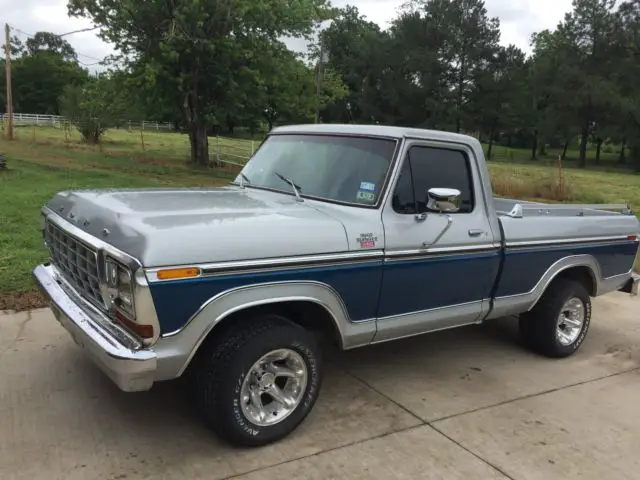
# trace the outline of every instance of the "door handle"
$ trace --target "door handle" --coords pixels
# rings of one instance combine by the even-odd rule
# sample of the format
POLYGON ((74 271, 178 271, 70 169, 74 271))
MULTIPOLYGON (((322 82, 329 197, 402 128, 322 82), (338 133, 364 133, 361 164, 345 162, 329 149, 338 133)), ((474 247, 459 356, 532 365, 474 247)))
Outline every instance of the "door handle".
POLYGON ((483 234, 484 232, 483 230, 479 229, 471 229, 468 231, 468 235, 472 237, 479 236, 483 234))

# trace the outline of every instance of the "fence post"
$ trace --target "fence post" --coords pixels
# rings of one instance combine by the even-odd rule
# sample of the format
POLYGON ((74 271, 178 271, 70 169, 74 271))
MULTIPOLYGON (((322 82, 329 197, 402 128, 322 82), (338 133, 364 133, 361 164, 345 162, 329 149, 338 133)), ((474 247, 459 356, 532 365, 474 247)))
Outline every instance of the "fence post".
POLYGON ((140 132, 140 136, 141 140, 142 151, 145 152, 145 146, 143 133, 144 127, 144 121, 141 126, 140 132))
POLYGON ((36 138, 36 124, 37 120, 33 122, 32 127, 32 141, 35 142, 36 138))
POLYGON ((219 136, 220 135, 216 134, 216 165, 219 166, 220 162, 220 143, 219 136))
POLYGON ((254 151, 254 140, 251 140, 251 154, 253 157, 254 151))

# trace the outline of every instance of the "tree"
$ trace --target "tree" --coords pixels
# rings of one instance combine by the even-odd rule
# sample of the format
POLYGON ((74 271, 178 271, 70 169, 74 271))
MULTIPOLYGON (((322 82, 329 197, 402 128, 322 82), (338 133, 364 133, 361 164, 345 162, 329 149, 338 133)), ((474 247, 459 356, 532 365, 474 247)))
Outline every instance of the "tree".
POLYGON ((34 55, 39 52, 44 52, 55 53, 62 57, 66 61, 77 61, 77 54, 71 45, 64 39, 57 35, 50 32, 41 31, 36 33, 33 37, 27 39, 25 44, 27 55, 34 55))
POLYGON ((517 47, 512 45, 499 49, 490 63, 486 64, 485 69, 478 74, 475 89, 470 101, 475 108, 473 115, 482 131, 488 134, 489 148, 486 156, 491 160, 493 143, 500 128, 513 128, 512 123, 515 119, 517 102, 516 97, 521 94, 521 83, 522 78, 521 71, 525 63, 525 54, 517 47))
POLYGON ((484 2, 480 0, 410 0, 406 9, 394 22, 390 30, 393 44, 390 57, 395 75, 399 77, 399 86, 396 90, 396 117, 400 114, 401 122, 455 130, 470 129, 475 127, 471 118, 474 107, 471 102, 478 80, 498 51, 499 23, 497 19, 488 17, 484 2), (400 112, 407 108, 411 115, 400 112))
POLYGON ((77 129, 85 142, 93 144, 99 143, 107 129, 124 125, 130 120, 140 118, 141 110, 138 105, 135 91, 127 88, 129 80, 122 72, 109 72, 92 78, 83 85, 68 85, 63 91, 59 99, 61 112, 77 129))
POLYGON ((330 70, 323 68, 320 72, 317 64, 315 68, 310 68, 306 65, 292 52, 288 51, 284 45, 280 45, 272 54, 270 58, 266 55, 262 58, 268 61, 271 66, 271 70, 262 76, 258 92, 253 99, 256 106, 261 112, 268 125, 269 130, 277 123, 299 123, 313 122, 316 110, 321 110, 331 102, 338 102, 344 98, 348 92, 340 77, 330 70), (320 91, 317 90, 317 81, 320 81, 320 91))
POLYGON ((222 124, 229 106, 234 104, 234 97, 246 92, 251 80, 261 76, 259 55, 281 36, 298 37, 308 35, 316 22, 328 18, 332 12, 326 0, 299 0, 295 2, 280 0, 237 0, 232 2, 209 0, 186 2, 151 0, 144 2, 129 0, 69 0, 69 11, 71 15, 88 17, 101 28, 101 36, 114 44, 121 53, 125 62, 142 61, 146 67, 146 73, 154 78, 163 93, 164 100, 177 106, 181 113, 181 119, 189 134, 192 161, 202 165, 208 164, 208 149, 207 126, 222 124))
POLYGON ((532 138, 531 151, 532 159, 536 159, 539 154, 545 154, 547 142, 560 140, 566 148, 570 137, 576 133, 575 126, 579 120, 578 116, 579 100, 573 90, 582 80, 580 66, 577 62, 571 44, 561 32, 545 30, 533 35, 534 54, 529 66, 528 77, 528 94, 525 105, 529 110, 523 112, 532 138))
POLYGON ((634 170, 640 173, 640 86, 637 80, 640 73, 640 0, 630 0, 620 5, 618 13, 618 41, 619 53, 618 72, 615 79, 621 90, 623 100, 620 104, 620 111, 625 127, 625 138, 628 142, 634 170))
POLYGON ((320 43, 326 62, 326 70, 338 76, 347 88, 347 94, 340 99, 335 99, 324 108, 322 114, 323 120, 328 121, 368 123, 380 118, 379 101, 379 82, 386 64, 391 59, 385 54, 389 36, 376 24, 368 21, 359 12, 357 8, 349 5, 341 10, 330 26, 321 33, 318 44, 312 47, 311 59, 317 64, 320 59, 320 43))
POLYGON ((588 139, 594 124, 613 104, 618 103, 618 93, 616 84, 612 79, 612 75, 616 68, 615 45, 616 24, 614 10, 615 0, 573 0, 573 11, 566 15, 563 23, 559 25, 558 32, 570 52, 568 56, 574 64, 578 75, 574 76, 575 83, 572 93, 577 99, 580 134, 580 149, 578 165, 583 168, 586 164, 586 153, 588 139))
MULTIPOLYGON (((16 36, 11 39, 12 65, 13 100, 14 110, 20 112, 50 114, 59 114, 58 99, 66 85, 82 85, 88 78, 88 72, 78 65, 75 52, 67 42, 48 32, 37 32, 35 36, 27 40, 24 46, 16 36)), ((0 76, 1 96, 3 104, 6 79, 4 72, 4 62, 2 62, 2 72, 0 76)))

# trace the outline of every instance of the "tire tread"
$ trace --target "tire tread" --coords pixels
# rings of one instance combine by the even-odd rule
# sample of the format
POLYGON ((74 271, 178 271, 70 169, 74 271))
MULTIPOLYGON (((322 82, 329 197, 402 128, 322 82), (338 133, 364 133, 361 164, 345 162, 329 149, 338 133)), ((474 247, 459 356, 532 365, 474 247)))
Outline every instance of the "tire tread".
POLYGON ((217 436, 233 444, 245 446, 261 445, 273 441, 265 442, 261 440, 250 438, 240 432, 233 418, 221 413, 226 411, 225 406, 229 399, 230 392, 226 391, 222 383, 228 378, 227 373, 236 360, 236 354, 251 342, 270 331, 274 331, 278 329, 299 329, 301 338, 306 338, 308 332, 298 325, 283 317, 273 314, 268 314, 255 317, 244 318, 235 325, 228 328, 212 342, 205 346, 194 361, 189 382, 192 395, 198 408, 209 426, 217 436))
POLYGON ((591 309, 589 294, 586 288, 580 283, 574 280, 559 278, 551 284, 531 311, 525 313, 520 316, 519 325, 522 339, 529 349, 548 357, 555 358, 565 357, 574 353, 581 345, 590 323, 591 309), (575 344, 563 346, 556 341, 555 332, 557 317, 562 306, 568 298, 576 296, 582 299, 585 307, 585 325, 575 344))

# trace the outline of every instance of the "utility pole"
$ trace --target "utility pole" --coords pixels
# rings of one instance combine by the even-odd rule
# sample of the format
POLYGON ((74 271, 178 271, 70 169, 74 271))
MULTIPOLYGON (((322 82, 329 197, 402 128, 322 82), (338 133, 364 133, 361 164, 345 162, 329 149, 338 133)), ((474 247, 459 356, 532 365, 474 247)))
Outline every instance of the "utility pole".
POLYGON ((315 124, 319 123, 320 99, 321 83, 322 77, 323 51, 322 37, 320 34, 320 48, 318 66, 317 70, 316 87, 316 103, 315 124))
POLYGON ((5 45, 5 62, 7 107, 6 108, 8 117, 6 134, 6 138, 13 141, 13 116, 12 93, 11 57, 10 28, 9 24, 5 22, 5 32, 6 36, 5 45))

